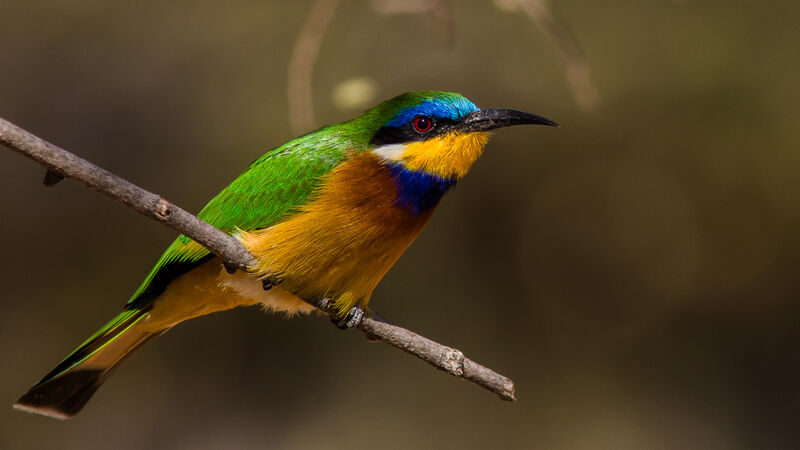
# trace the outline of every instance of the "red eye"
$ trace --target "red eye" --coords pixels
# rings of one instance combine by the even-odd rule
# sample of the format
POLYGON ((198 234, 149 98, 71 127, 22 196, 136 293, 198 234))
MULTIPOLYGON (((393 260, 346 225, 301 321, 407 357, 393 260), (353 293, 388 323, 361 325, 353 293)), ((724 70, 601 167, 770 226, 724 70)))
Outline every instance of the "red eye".
POLYGON ((431 130, 433 125, 433 121, 429 117, 423 116, 418 116, 413 119, 413 125, 415 130, 420 133, 425 133, 431 130))

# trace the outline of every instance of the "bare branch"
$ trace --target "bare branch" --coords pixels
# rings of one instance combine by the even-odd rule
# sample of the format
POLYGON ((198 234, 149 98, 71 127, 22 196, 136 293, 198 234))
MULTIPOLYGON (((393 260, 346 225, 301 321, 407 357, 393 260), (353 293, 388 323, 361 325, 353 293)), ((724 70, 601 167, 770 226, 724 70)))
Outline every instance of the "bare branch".
MULTIPOLYGON (((52 186, 62 178, 72 179, 130 207, 148 217, 164 224, 200 243, 222 259, 226 267, 246 270, 253 265, 254 259, 239 241, 157 195, 143 189, 81 158, 43 140, 7 121, 0 117, 0 143, 41 164, 48 170, 44 181, 52 186)), ((357 326, 369 339, 381 341, 409 353, 450 374, 473 382, 499 395, 501 399, 514 401, 514 386, 511 380, 466 358, 461 351, 442 345, 403 328, 386 322, 376 317, 364 317, 357 326)), ((336 311, 326 302, 307 301, 333 317, 336 311)))
POLYGON ((81 158, 43 140, 5 120, 0 118, 0 142, 43 165, 47 168, 45 184, 60 177, 70 178, 132 208, 142 214, 190 237, 224 259, 230 265, 246 271, 253 261, 252 257, 237 240, 160 197, 133 184, 81 158))
POLYGON ((409 353, 450 374, 476 383, 485 388, 499 395, 502 400, 515 401, 514 385, 513 381, 467 358, 460 350, 444 346, 406 329, 374 319, 362 321, 359 328, 367 334, 368 338, 381 341, 409 353))

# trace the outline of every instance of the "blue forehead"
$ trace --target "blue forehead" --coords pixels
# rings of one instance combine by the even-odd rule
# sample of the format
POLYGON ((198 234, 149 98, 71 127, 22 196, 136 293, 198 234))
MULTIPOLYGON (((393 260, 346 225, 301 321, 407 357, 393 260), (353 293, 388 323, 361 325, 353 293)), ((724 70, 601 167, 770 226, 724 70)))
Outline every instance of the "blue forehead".
POLYGON ((454 120, 459 120, 470 113, 479 110, 474 104, 465 98, 460 96, 443 99, 435 99, 427 100, 417 105, 407 107, 400 110, 390 121, 386 123, 386 126, 398 127, 408 124, 416 115, 423 115, 435 118, 444 118, 454 120))

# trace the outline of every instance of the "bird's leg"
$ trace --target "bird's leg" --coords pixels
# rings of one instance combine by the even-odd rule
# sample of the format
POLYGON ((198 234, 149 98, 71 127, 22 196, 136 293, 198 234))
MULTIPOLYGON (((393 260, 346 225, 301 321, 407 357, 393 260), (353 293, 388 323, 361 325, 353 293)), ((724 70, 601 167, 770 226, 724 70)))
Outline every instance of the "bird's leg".
POLYGON ((331 320, 339 329, 344 330, 355 327, 360 324, 364 314, 364 310, 360 306, 355 306, 350 309, 345 317, 341 318, 331 318, 331 320))
POLYGON ((310 303, 326 313, 331 315, 330 320, 339 329, 344 330, 358 326, 361 322, 365 313, 363 308, 356 306, 352 307, 344 317, 340 317, 334 313, 335 309, 335 303, 330 298, 326 297, 310 303))

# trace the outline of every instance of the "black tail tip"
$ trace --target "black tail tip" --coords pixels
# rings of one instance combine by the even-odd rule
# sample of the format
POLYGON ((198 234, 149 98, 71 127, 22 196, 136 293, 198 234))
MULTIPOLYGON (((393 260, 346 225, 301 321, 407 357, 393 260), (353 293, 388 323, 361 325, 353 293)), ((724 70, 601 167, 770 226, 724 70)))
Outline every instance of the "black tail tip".
POLYGON ((78 370, 73 372, 69 372, 40 384, 34 386, 13 405, 15 409, 63 420, 70 418, 79 412, 102 384, 102 370, 78 370))

